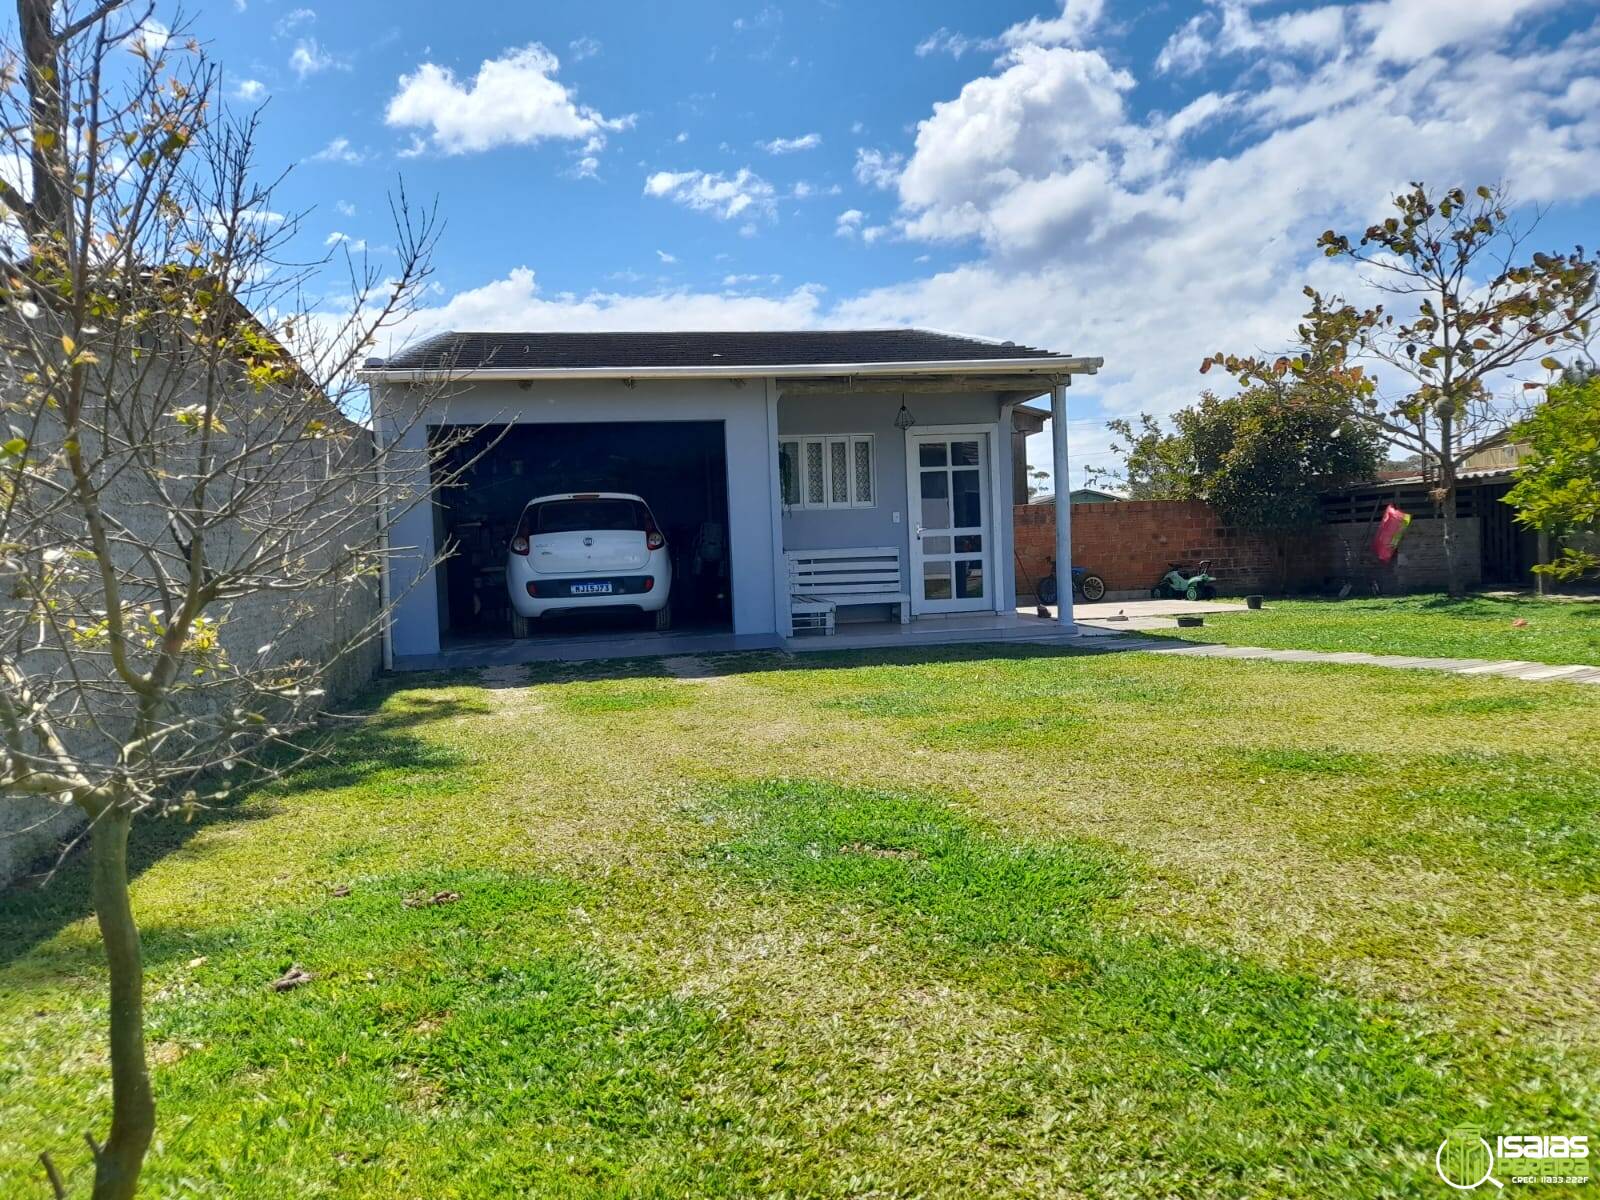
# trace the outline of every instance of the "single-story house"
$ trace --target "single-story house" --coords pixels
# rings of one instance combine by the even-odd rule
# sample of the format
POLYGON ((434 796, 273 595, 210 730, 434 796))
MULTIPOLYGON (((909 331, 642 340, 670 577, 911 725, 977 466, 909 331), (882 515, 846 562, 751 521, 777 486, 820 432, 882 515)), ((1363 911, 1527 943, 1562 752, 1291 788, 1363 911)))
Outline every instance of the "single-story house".
POLYGON ((1050 396, 1056 478, 1066 478, 1065 396, 1072 375, 1095 373, 1102 360, 920 329, 760 332, 444 333, 365 367, 378 437, 406 427, 424 464, 430 438, 450 439, 462 480, 430 505, 392 513, 387 590, 398 601, 390 635, 392 661, 401 668, 534 659, 562 637, 559 627, 510 643, 504 572, 506 549, 524 504, 537 495, 581 491, 632 492, 644 497, 675 548, 673 633, 629 636, 632 653, 650 653, 649 636, 677 638, 685 650, 797 645, 796 621, 837 630, 805 642, 844 645, 864 631, 947 640, 978 628, 994 633, 1017 625, 1011 511, 1016 489, 1016 448, 1044 414, 1016 415, 1025 399, 1050 396))

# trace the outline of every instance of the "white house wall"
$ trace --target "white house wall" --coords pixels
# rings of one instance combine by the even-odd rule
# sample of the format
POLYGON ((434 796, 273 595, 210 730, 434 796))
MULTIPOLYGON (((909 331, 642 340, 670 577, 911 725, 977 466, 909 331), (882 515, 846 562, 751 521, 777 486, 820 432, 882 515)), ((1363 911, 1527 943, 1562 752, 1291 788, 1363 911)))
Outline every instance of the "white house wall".
MULTIPOLYGON (((456 383, 447 397, 434 397, 423 422, 414 423, 406 438, 415 448, 424 444, 425 426, 656 421, 717 421, 723 423, 726 451, 733 628, 736 635, 776 635, 774 558, 782 553, 773 543, 772 500, 775 485, 776 449, 770 437, 765 381, 751 378, 740 386, 725 380, 640 382, 630 389, 622 381, 536 382, 524 388, 513 382, 456 383)), ((425 506, 398 515, 391 528, 391 587, 398 598, 393 629, 393 652, 398 658, 439 652, 439 599, 435 581, 418 577, 437 552, 435 519, 425 506)), ((399 414, 417 402, 413 388, 379 384, 374 391, 380 423, 392 430, 405 422, 382 414, 399 414)))

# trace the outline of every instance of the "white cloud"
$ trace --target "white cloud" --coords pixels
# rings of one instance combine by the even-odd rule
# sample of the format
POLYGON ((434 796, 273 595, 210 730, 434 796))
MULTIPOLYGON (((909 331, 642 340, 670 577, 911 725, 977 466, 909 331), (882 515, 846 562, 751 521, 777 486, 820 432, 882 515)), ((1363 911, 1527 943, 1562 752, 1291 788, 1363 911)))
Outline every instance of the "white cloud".
POLYGON ((858 148, 853 173, 858 181, 869 186, 885 190, 895 187, 905 158, 899 153, 887 153, 878 149, 858 148))
POLYGON ((852 208, 842 212, 836 217, 835 226, 835 235, 842 237, 855 237, 859 231, 865 216, 861 210, 852 208))
POLYGON ((289 58, 289 68, 302 80, 309 76, 337 65, 336 59, 319 44, 315 38, 305 38, 297 42, 289 58))
POLYGON ((1035 17, 1004 30, 998 40, 1004 47, 1065 45, 1072 46, 1080 45, 1101 19, 1104 0, 1062 0, 1060 15, 1052 18, 1035 17))
POLYGON ((771 140, 757 143, 759 147, 770 154, 779 155, 812 149, 822 145, 821 133, 811 132, 796 137, 788 138, 779 137, 771 140))
POLYGON ((355 205, 343 200, 340 200, 335 203, 335 210, 342 215, 347 216, 352 216, 356 215, 357 210, 355 205))
POLYGON ((919 58, 938 53, 947 53, 959 60, 967 51, 979 45, 978 41, 962 34, 941 26, 915 46, 914 52, 919 58))
POLYGON ((760 215, 771 217, 775 212, 775 190, 771 184, 747 168, 741 168, 733 176, 696 170, 680 172, 656 172, 646 178, 644 195, 672 200, 693 210, 710 213, 723 220, 760 215))
POLYGON ((633 117, 609 118, 575 100, 573 91, 553 78, 559 67, 559 59, 541 44, 535 43, 483 62, 470 84, 462 85, 449 68, 427 62, 399 80, 398 89, 387 105, 385 120, 391 127, 427 129, 433 145, 448 155, 480 151, 503 145, 524 145, 546 140, 585 140, 587 153, 610 132, 630 127, 633 117))
POLYGON ((127 48, 136 55, 153 59, 164 51, 171 38, 171 29, 155 18, 146 18, 136 28, 126 43, 127 48))
POLYGON ((365 239, 354 239, 350 236, 340 231, 333 231, 326 237, 324 244, 327 247, 342 246, 353 254, 363 251, 368 247, 365 239))
POLYGON ((669 252, 658 249, 655 252, 661 263, 669 265, 677 263, 677 257, 669 252))
POLYGON ((568 45, 574 62, 582 61, 595 56, 599 54, 602 48, 600 41, 591 36, 586 35, 573 40, 568 45))
POLYGON ((519 265, 505 277, 452 295, 445 303, 418 311, 382 352, 390 352, 404 342, 449 329, 499 330, 712 329, 777 329, 810 327, 819 323, 822 289, 807 284, 775 297, 678 289, 631 295, 605 292, 541 294, 533 269, 519 265))
POLYGON ((1358 6, 1354 15, 1362 30, 1373 34, 1372 53, 1380 58, 1400 62, 1414 62, 1447 47, 1491 40, 1527 14, 1557 7, 1563 0, 1484 0, 1471 4, 1454 3, 1450 0, 1383 0, 1358 6))
POLYGON ((955 100, 934 104, 933 115, 918 125, 914 152, 896 181, 912 235, 935 238, 983 237, 1000 247, 1035 249, 1046 225, 1055 227, 1096 213, 1103 197, 1093 192, 1110 180, 1110 169, 1098 162, 1112 151, 1107 136, 1125 125, 1123 94, 1134 86, 1131 74, 1112 68, 1100 53, 1057 47, 1020 47, 1003 72, 969 82, 955 100))
POLYGON ((674 140, 676 143, 681 144, 686 143, 689 139, 689 134, 685 131, 680 131, 676 136, 674 140))
POLYGON ((276 36, 283 37, 288 35, 298 28, 316 22, 317 15, 315 11, 307 7, 299 7, 282 16, 275 24, 274 28, 276 36))
POLYGON ((233 94, 236 99, 246 102, 254 102, 266 96, 267 89, 261 81, 253 79, 244 79, 235 85, 233 94))
POLYGON ((341 136, 334 138, 321 150, 310 156, 308 161, 337 163, 347 165, 358 165, 365 160, 365 155, 353 148, 348 138, 341 136))

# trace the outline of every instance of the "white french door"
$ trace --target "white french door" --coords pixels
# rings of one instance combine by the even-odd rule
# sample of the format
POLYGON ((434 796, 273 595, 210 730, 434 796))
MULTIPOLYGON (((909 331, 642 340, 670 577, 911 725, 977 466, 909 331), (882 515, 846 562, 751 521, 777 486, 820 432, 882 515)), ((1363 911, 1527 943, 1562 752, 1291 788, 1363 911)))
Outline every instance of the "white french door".
POLYGON ((996 582, 993 560, 988 434, 984 432, 911 432, 907 438, 909 507, 912 527, 910 586, 913 612, 933 614, 993 609, 996 582))

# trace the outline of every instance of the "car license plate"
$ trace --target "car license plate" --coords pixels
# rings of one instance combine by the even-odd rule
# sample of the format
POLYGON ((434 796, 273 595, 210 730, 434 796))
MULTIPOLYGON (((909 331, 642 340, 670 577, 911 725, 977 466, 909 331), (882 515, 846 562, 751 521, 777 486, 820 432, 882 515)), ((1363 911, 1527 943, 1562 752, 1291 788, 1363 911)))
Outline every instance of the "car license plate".
POLYGON ((571 594, 577 595, 598 594, 610 594, 613 589, 611 581, 604 582, 574 583, 570 587, 571 594))

